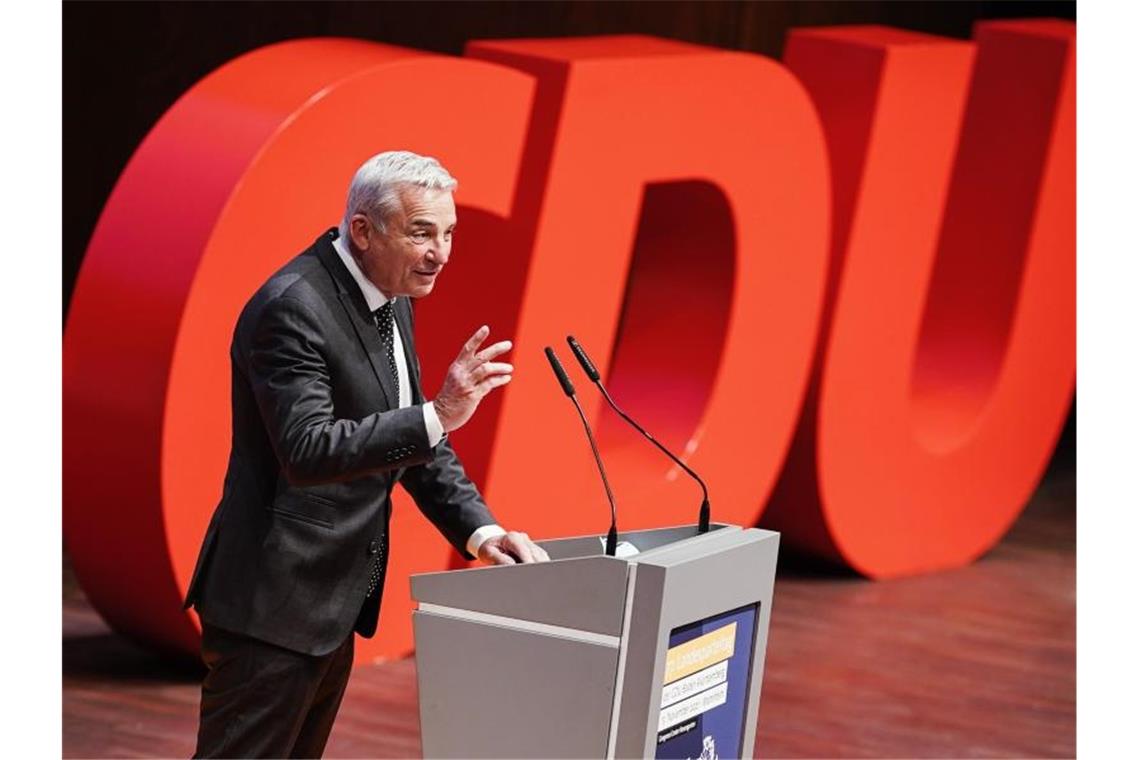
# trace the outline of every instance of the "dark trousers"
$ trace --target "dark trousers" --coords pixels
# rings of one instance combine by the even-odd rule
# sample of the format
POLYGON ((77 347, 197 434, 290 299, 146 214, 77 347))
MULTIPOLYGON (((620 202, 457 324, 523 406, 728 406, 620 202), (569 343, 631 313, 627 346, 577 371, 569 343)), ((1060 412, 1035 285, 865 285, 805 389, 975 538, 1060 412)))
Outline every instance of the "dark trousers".
POLYGON ((347 684, 353 658, 354 633, 350 632, 344 643, 327 655, 313 656, 296 652, 203 623, 202 654, 209 671, 202 684, 199 730, 194 758, 318 758, 322 755, 347 684))

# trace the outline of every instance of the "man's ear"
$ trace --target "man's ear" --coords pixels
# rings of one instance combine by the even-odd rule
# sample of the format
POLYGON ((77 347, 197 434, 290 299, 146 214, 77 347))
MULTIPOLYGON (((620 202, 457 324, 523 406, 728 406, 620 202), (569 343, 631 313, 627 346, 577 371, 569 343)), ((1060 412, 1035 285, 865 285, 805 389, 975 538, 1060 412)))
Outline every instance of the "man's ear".
POLYGON ((348 231, 349 241, 352 248, 358 251, 365 251, 369 246, 370 236, 373 232, 372 226, 370 222, 364 214, 357 213, 351 217, 348 231))

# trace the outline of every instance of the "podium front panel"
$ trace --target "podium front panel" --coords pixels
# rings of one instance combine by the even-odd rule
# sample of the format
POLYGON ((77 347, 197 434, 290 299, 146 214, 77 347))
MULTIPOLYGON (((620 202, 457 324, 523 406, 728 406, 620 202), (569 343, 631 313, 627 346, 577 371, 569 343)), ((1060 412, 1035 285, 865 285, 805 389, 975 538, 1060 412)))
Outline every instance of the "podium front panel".
POLYGON ((423 756, 429 758, 600 758, 606 754, 619 650, 617 637, 540 632, 418 611, 414 613, 423 756))

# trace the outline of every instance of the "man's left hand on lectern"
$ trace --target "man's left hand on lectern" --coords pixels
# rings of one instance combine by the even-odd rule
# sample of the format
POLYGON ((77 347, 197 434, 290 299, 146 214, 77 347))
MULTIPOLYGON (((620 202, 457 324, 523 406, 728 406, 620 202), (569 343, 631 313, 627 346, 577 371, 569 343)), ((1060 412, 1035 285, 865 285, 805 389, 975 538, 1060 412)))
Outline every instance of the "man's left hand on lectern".
POLYGON ((526 533, 512 531, 504 534, 487 539, 479 548, 479 559, 486 563, 503 565, 549 561, 549 556, 543 549, 530 540, 526 533))

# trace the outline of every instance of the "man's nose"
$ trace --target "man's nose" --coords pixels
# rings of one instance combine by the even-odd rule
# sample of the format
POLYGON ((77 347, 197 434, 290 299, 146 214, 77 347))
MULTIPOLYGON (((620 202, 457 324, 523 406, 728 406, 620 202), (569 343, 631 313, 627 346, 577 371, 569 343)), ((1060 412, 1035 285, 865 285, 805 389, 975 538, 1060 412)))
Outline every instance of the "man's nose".
POLYGON ((451 245, 449 241, 436 241, 432 246, 428 253, 428 257, 434 262, 442 266, 446 264, 450 256, 450 251, 451 245))

